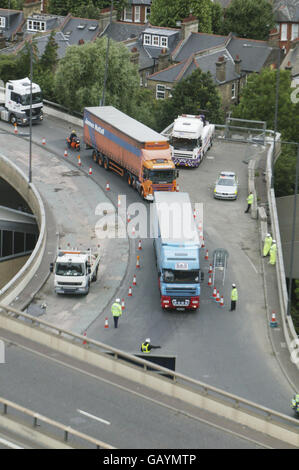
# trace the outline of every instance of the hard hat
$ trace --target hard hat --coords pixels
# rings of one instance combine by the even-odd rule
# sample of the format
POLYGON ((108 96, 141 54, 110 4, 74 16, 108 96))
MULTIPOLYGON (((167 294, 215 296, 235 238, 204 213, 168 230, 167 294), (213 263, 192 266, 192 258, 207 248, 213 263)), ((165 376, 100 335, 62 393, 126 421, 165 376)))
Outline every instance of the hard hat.
POLYGON ((236 287, 236 284, 234 283, 233 282, 232 287, 236 287))
POLYGON ((75 133, 77 131, 73 130, 72 129, 72 133, 75 133))
POLYGON ((118 297, 115 301, 118 303, 120 303, 120 299, 118 297))
POLYGON ((147 338, 145 341, 145 342, 150 343, 150 338, 147 338))
POLYGON ((274 243, 276 243, 276 241, 274 240, 271 241, 274 243))
POLYGON ((270 237, 271 236, 270 233, 267 233, 267 237, 270 237))

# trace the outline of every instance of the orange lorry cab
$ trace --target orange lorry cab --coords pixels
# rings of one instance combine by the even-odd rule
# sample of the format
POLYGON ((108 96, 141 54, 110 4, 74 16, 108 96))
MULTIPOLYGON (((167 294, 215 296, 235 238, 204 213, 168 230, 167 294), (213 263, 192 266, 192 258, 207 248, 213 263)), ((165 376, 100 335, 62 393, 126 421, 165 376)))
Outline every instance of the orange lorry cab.
POLYGON ((138 191, 143 198, 152 202, 154 191, 176 191, 176 179, 178 175, 178 171, 173 163, 168 139, 139 122, 111 106, 84 108, 84 141, 87 147, 93 149, 92 156, 94 161, 107 170, 112 170, 127 180, 128 184, 138 191))

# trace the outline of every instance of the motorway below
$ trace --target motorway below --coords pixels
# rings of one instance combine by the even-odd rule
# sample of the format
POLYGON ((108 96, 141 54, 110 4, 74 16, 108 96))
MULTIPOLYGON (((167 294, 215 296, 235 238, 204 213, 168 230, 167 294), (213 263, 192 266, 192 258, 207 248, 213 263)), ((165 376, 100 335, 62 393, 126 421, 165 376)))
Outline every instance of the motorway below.
MULTIPOLYGON (((257 159, 264 148, 233 143, 216 142, 198 169, 180 171, 180 190, 189 192, 192 202, 204 202, 204 238, 211 257, 214 248, 225 248, 229 251, 228 267, 224 287, 219 276, 217 286, 224 295, 225 305, 223 310, 211 300, 211 291, 207 284, 207 274, 203 285, 200 312, 163 312, 160 307, 154 253, 151 239, 142 239, 142 252, 137 251, 138 235, 136 240, 96 240, 95 225, 99 217, 95 214, 97 203, 110 199, 117 205, 118 194, 127 195, 127 205, 142 201, 139 196, 118 176, 93 165, 90 151, 81 150, 82 169, 77 168, 77 154, 70 151, 67 159, 63 156, 65 145, 64 139, 71 129, 67 123, 47 117, 42 125, 33 127, 33 140, 41 145, 33 146, 33 181, 55 215, 61 240, 75 246, 84 246, 91 238, 94 245, 100 244, 103 254, 98 280, 87 297, 56 297, 53 292, 52 276, 37 295, 36 303, 47 303, 47 309, 43 319, 77 332, 87 331, 88 336, 131 353, 137 353, 144 338, 151 337, 153 344, 161 345, 161 355, 176 355, 178 371, 202 381, 286 414, 290 415, 289 401, 293 391, 277 363, 269 340, 259 248, 258 222, 245 213, 247 190, 247 160, 249 155, 257 159), (219 170, 232 170, 238 174, 240 186, 238 201, 217 201, 213 199, 213 185, 219 170), (116 295, 125 299, 126 307, 117 330, 112 327, 110 301, 116 295), (240 293, 236 312, 229 312, 229 295, 232 282, 236 282, 240 293), (128 289, 136 272, 138 285, 133 289, 133 296, 128 298, 128 289), (136 255, 141 257, 141 268, 136 270, 136 255), (110 192, 101 191, 108 180, 110 184, 110 192), (109 317, 109 329, 104 329, 104 319, 109 317), (41 146, 43 136, 47 139, 45 149, 41 146), (88 169, 92 165, 93 175, 88 177, 88 169)), ((54 419, 61 413, 59 421, 80 424, 82 418, 89 427, 90 421, 75 411, 81 409, 112 422, 110 412, 104 416, 100 413, 97 403, 101 403, 101 409, 106 411, 113 388, 105 391, 101 397, 97 396, 98 390, 104 388, 83 380, 74 373, 68 383, 68 391, 62 392, 64 383, 71 372, 58 366, 50 381, 52 365, 38 357, 28 357, 28 370, 17 365, 23 361, 23 353, 11 347, 12 360, 8 354, 6 368, 12 368, 5 381, 1 381, 0 395, 36 410, 41 395, 54 396, 39 405, 43 413, 54 419), (62 408, 69 408, 65 416, 56 404, 61 400, 62 408), (77 387, 84 399, 84 403, 77 400, 77 387), (17 381, 27 383, 24 390, 17 381), (35 380, 26 382, 31 373, 35 380)), ((199 441, 185 441, 178 422, 177 433, 167 439, 168 428, 163 420, 151 418, 152 405, 143 416, 145 422, 150 419, 154 430, 162 439, 148 445, 169 447, 184 446, 202 448, 199 441)), ((28 143, 12 135, 0 135, 1 151, 25 171, 28 166, 28 143)), ((124 413, 130 397, 122 395, 112 399, 116 408, 124 413)), ((100 438, 117 446, 124 444, 114 440, 104 425, 105 433, 100 438)), ((128 407, 128 416, 117 421, 122 430, 132 418, 128 407)), ((137 431, 141 427, 135 426, 136 447, 146 445, 137 431)), ((202 269, 207 273, 208 264, 202 251, 202 269)), ((188 437, 197 433, 190 427, 188 437)), ((7 124, 1 123, 2 129, 11 129, 7 124)), ((82 130, 78 129, 78 135, 82 136, 82 130)), ((201 435, 210 435, 207 430, 201 435)), ((138 415, 143 406, 138 408, 138 415)))

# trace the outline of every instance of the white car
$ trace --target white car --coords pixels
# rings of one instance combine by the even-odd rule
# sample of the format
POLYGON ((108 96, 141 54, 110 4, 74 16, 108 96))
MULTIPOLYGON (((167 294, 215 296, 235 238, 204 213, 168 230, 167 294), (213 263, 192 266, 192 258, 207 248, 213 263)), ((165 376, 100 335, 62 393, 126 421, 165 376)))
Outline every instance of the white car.
POLYGON ((227 199, 232 200, 237 199, 238 191, 238 182, 235 172, 224 171, 220 173, 215 185, 214 192, 214 198, 221 199, 227 199))

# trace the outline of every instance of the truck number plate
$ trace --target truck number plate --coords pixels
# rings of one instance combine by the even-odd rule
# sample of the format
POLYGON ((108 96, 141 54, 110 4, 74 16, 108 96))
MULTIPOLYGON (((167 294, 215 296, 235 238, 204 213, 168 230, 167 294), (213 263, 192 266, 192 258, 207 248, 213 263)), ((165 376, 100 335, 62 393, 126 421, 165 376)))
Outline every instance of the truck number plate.
POLYGON ((175 269, 178 270, 188 270, 188 263, 180 262, 175 264, 175 269))

